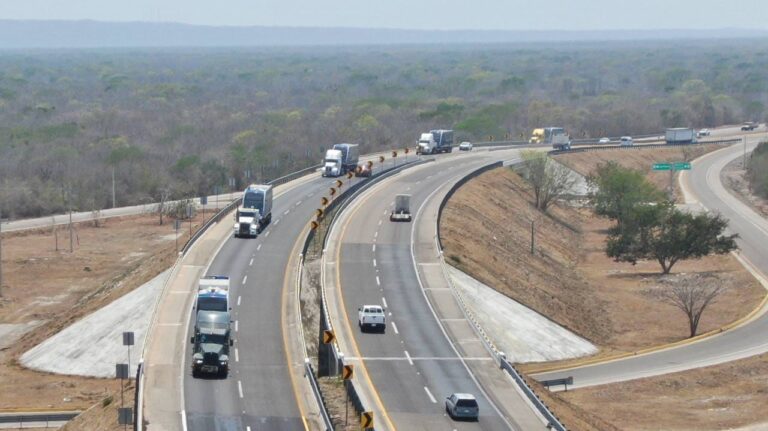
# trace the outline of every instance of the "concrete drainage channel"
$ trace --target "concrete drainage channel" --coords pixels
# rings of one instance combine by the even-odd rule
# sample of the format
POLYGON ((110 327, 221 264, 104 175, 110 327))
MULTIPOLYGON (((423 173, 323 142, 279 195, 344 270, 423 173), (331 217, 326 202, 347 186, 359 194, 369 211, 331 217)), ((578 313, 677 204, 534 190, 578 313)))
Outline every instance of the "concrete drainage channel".
MULTIPOLYGON (((327 236, 337 217, 355 197, 376 183, 404 169, 425 163, 430 160, 412 161, 384 170, 367 181, 359 182, 348 189, 325 208, 323 216, 315 229, 309 230, 304 243, 298 269, 299 277, 298 285, 302 286, 301 279, 304 269, 305 258, 312 249, 319 247, 321 251, 314 251, 315 259, 324 256, 325 245, 327 236)), ((329 431, 334 429, 333 423, 326 407, 326 403, 318 381, 318 377, 333 376, 339 376, 344 365, 344 357, 336 341, 324 344, 321 339, 318 345, 318 369, 316 374, 308 355, 305 351, 305 374, 309 381, 320 408, 325 428, 329 431)), ((328 330, 333 332, 333 327, 328 316, 328 311, 324 288, 320 286, 320 304, 319 335, 328 330)), ((344 380, 344 387, 350 401, 359 415, 368 410, 361 399, 352 380, 344 380)))
MULTIPOLYGON (((503 162, 495 162, 479 168, 465 176, 453 184, 440 203, 436 225, 437 234, 435 240, 437 247, 440 252, 440 264, 445 277, 449 284, 454 295, 457 300, 464 315, 483 343, 485 347, 498 362, 499 367, 508 373, 538 412, 546 419, 548 429, 563 431, 567 429, 527 383, 520 373, 506 358, 505 354, 499 350, 474 316, 473 312, 466 303, 461 293, 456 287, 447 271, 443 253, 442 243, 440 239, 440 221, 444 208, 448 201, 458 189, 470 180, 490 170, 507 165, 503 162)), ((516 161, 508 164, 513 165, 521 162, 516 161)))

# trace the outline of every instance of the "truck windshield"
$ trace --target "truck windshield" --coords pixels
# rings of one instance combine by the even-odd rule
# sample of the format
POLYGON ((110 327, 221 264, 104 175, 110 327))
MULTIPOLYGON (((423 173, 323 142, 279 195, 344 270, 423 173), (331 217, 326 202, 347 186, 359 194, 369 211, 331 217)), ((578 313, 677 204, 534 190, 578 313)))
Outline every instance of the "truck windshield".
MULTIPOLYGON (((260 190, 247 190, 244 195, 243 200, 243 207, 257 209, 261 212, 263 212, 264 191, 260 190)), ((250 216, 253 217, 252 213, 250 216)))
POLYGON ((255 218, 255 212, 244 211, 240 211, 240 217, 248 217, 255 218))
POLYGON ((325 162, 328 163, 336 164, 339 161, 336 159, 325 159, 325 162))
POLYGON ((227 303, 226 299, 216 298, 210 298, 202 297, 198 299, 198 310, 219 311, 227 311, 227 303))
POLYGON ((227 338, 225 335, 203 334, 199 334, 199 341, 201 344, 204 343, 224 345, 228 344, 227 343, 227 338))

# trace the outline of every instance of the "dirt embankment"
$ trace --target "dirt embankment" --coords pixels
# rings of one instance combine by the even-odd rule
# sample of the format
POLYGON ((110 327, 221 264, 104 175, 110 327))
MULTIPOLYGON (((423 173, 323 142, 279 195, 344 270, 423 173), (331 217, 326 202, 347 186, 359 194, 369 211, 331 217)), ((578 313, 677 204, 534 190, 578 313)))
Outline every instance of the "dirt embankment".
MULTIPOLYGON (((510 297, 545 315, 598 345, 603 356, 683 340, 687 337, 687 319, 681 311, 657 300, 649 293, 660 285, 660 268, 656 262, 616 263, 604 255, 606 232, 612 222, 594 216, 589 209, 558 204, 546 215, 537 214, 532 208, 532 197, 528 184, 509 168, 487 172, 466 184, 451 198, 442 216, 440 233, 449 262, 510 297), (531 220, 535 221, 535 254, 530 253, 531 220)), ((736 426, 768 420, 768 412, 755 413, 755 404, 764 401, 768 385, 768 371, 759 366, 759 357, 720 366, 655 378, 560 393, 543 393, 558 414, 572 429, 599 430, 615 426, 619 429, 722 429, 721 423, 736 426)), ((758 305, 766 292, 730 254, 677 263, 672 273, 711 273, 729 284, 729 289, 703 314, 698 333, 717 329, 746 315, 758 305)), ((705 147, 582 153, 557 157, 559 161, 587 175, 600 163, 615 160, 624 166, 645 170, 656 185, 665 186, 669 181, 668 173, 653 173, 650 166, 657 162, 689 160, 718 146, 705 147)))
MULTIPOLYGON (((3 295, 0 302, 0 325, 28 325, 32 329, 0 350, 0 379, 3 389, 0 393, 0 410, 48 409, 87 409, 119 389, 119 380, 58 375, 34 371, 21 367, 18 363, 19 355, 83 317, 141 285, 169 267, 176 256, 176 233, 169 218, 160 226, 156 214, 106 219, 97 227, 90 222, 77 224, 73 234, 73 253, 69 252, 69 230, 59 225, 56 233, 50 228, 14 233, 3 233, 3 295)), ((189 225, 184 223, 178 235, 179 248, 189 236, 189 225)), ((203 216, 199 213, 192 223, 193 230, 203 222, 203 216)))

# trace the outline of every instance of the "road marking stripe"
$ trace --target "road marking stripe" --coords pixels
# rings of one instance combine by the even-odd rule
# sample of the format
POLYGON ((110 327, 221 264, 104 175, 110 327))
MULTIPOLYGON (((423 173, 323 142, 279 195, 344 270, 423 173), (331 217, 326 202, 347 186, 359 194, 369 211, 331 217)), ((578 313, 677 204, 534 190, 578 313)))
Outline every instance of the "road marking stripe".
POLYGON ((182 410, 181 413, 182 430, 185 431, 187 431, 187 420, 185 410, 182 410))
POLYGON ((373 266, 376 267, 377 265, 376 260, 374 257, 373 262, 373 266))
POLYGON ((390 322, 392 323, 393 329, 395 332, 395 333, 399 335, 399 332, 397 327, 394 321, 390 322))
POLYGON ((387 301, 386 303, 386 298, 382 297, 383 304, 385 308, 388 308, 387 301))
POLYGON ((182 324, 180 323, 158 323, 158 326, 182 326, 182 324))
POLYGON ((239 320, 236 320, 235 323, 235 331, 238 332, 239 330, 239 323, 238 325, 239 320))
POLYGON ((423 386, 425 391, 432 403, 437 403, 437 401, 429 390, 427 386, 423 386))
POLYGON ((251 430, 250 426, 246 426, 246 431, 251 431, 251 430))
POLYGON ((249 276, 245 275, 242 281, 242 284, 245 285, 247 280, 247 277, 249 276))
POLYGON ((241 296, 238 296, 237 305, 240 306, 241 302, 241 296))
POLYGON ((372 247, 372 252, 374 252, 375 254, 376 248, 376 244, 373 244, 372 247))
POLYGON ((294 205, 298 206, 303 202, 300 200, 294 205))
POLYGON ((374 238, 377 238, 378 236, 378 231, 376 231, 374 235, 374 238))
POLYGON ((239 351, 236 347, 235 349, 235 361, 238 362, 239 362, 239 351))
POLYGON ((377 286, 380 286, 381 283, 380 282, 379 276, 377 274, 376 279, 377 286))
POLYGON ((252 266, 253 264, 253 258, 251 258, 249 264, 249 266, 252 266))
POLYGON ((408 352, 409 351, 404 351, 406 357, 410 365, 414 365, 414 364, 408 352))
POLYGON ((382 225, 382 221, 381 218, 378 222, 378 225, 381 226, 382 225))
POLYGON ((267 231, 265 234, 265 238, 269 236, 270 232, 271 231, 267 231))
POLYGON ((288 210, 287 210, 282 214, 286 215, 289 214, 290 210, 289 208, 288 210))
POLYGON ((263 244, 259 244, 257 247, 257 251, 261 249, 262 245, 263 244))
POLYGON ((243 392, 241 381, 238 381, 238 387, 239 397, 244 399, 243 392))
POLYGON ((412 361, 458 361, 462 360, 467 361, 476 361, 480 362, 487 361, 495 361, 495 359, 491 357, 466 357, 462 358, 456 357, 363 357, 351 356, 349 357, 345 356, 343 360, 356 361, 405 361, 409 359, 412 361))
POLYGON ((279 224, 280 220, 281 219, 277 219, 274 223, 274 226, 277 226, 279 224))

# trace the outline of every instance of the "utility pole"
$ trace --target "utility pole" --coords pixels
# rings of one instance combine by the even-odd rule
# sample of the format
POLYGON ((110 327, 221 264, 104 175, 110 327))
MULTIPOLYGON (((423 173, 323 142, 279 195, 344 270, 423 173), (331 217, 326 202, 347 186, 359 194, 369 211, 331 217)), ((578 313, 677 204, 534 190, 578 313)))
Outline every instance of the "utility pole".
POLYGON ((73 236, 72 215, 72 210, 70 206, 69 213, 69 231, 70 249, 70 253, 73 253, 73 236))
POLYGON ((743 162, 742 164, 744 169, 746 170, 746 137, 744 136, 742 137, 743 145, 743 162))
POLYGON ((115 167, 113 164, 112 169, 112 208, 116 208, 116 202, 115 183, 115 167))

